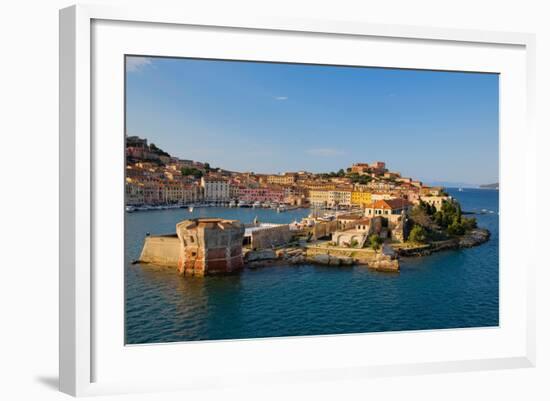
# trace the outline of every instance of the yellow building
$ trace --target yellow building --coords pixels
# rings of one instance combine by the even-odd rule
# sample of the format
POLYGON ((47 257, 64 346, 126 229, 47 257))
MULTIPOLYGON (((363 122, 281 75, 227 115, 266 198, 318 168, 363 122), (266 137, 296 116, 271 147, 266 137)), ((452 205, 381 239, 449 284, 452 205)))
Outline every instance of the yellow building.
POLYGON ((326 207, 329 205, 330 191, 326 190, 310 190, 309 193, 309 201, 312 206, 317 207, 326 207))
POLYGON ((363 207, 367 204, 371 204, 372 200, 371 192, 363 191, 353 191, 351 194, 351 204, 354 205, 358 205, 362 207, 363 207))
POLYGON ((269 184, 288 185, 292 185, 296 183, 296 174, 292 173, 284 173, 286 174, 278 175, 268 175, 267 178, 267 183, 269 184))
POLYGON ((312 206, 323 207, 350 206, 351 204, 351 197, 352 191, 345 189, 337 189, 331 190, 320 189, 316 190, 309 190, 309 201, 312 206))

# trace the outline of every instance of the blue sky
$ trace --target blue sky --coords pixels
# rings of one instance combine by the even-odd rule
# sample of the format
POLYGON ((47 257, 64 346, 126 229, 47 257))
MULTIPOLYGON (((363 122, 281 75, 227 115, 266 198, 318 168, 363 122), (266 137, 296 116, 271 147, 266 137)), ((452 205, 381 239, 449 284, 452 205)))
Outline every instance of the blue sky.
POLYGON ((498 181, 498 75, 485 74, 264 63, 163 58, 127 57, 126 116, 127 134, 143 136, 171 154, 182 158, 208 162, 213 166, 238 171, 252 171, 261 173, 305 170, 315 172, 335 171, 357 162, 385 161, 391 170, 429 182, 450 182, 476 185, 498 181))

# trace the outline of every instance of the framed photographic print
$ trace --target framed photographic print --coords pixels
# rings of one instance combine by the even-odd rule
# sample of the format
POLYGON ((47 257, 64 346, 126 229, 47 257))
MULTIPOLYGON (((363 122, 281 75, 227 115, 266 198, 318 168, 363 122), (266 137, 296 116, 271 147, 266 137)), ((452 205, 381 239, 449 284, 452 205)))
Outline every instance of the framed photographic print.
POLYGON ((238 21, 148 10, 77 6, 60 11, 61 252, 60 273, 60 390, 75 395, 199 388, 243 382, 243 378, 272 382, 411 373, 532 366, 534 362, 532 251, 516 245, 518 230, 533 230, 535 209, 529 202, 535 189, 532 133, 533 39, 530 35, 337 22, 260 19, 238 21))

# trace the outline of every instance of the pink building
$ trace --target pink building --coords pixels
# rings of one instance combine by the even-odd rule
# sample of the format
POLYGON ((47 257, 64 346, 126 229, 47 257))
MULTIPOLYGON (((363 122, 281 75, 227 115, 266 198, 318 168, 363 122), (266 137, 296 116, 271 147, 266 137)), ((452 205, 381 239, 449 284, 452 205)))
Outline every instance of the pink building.
POLYGON ((238 199, 249 202, 283 202, 285 197, 284 190, 279 189, 265 188, 251 188, 239 187, 237 193, 238 199))

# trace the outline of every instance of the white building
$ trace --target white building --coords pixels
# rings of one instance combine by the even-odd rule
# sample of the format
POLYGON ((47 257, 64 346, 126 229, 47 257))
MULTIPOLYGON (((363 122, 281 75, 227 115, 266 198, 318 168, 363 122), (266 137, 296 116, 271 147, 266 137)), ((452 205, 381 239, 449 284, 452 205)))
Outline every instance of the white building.
POLYGON ((228 181, 224 179, 220 178, 210 177, 201 177, 201 185, 203 192, 204 200, 208 202, 229 201, 230 199, 230 185, 228 181))
POLYGON ((309 191, 309 200, 312 206, 319 207, 327 207, 346 206, 350 206, 351 204, 352 191, 345 189, 326 189, 316 189, 309 191))
POLYGON ((449 202, 452 200, 451 197, 447 196, 422 196, 421 195, 420 200, 430 205, 435 206, 435 207, 437 211, 441 210, 442 206, 444 202, 449 202))
POLYGON ((330 190, 328 196, 328 202, 330 207, 339 206, 351 206, 351 201, 352 191, 343 189, 330 190))

